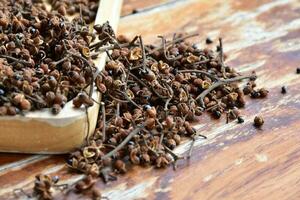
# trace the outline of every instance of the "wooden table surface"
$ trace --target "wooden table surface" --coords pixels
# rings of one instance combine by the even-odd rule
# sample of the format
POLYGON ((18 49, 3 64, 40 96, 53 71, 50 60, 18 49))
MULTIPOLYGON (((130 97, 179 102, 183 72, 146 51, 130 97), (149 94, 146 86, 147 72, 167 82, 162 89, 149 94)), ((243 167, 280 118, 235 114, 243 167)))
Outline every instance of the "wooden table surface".
MULTIPOLYGON (((171 167, 163 170, 135 167, 125 175, 119 177, 117 181, 104 184, 99 180, 96 185, 103 194, 111 199, 191 199, 201 200, 212 199, 268 199, 291 200, 300 199, 300 86, 300 76, 295 73, 300 64, 300 0, 250 0, 246 1, 226 0, 157 0, 153 1, 143 0, 125 0, 122 18, 119 27, 119 33, 131 36, 142 34, 146 42, 157 41, 156 35, 162 35, 171 36, 173 32, 185 31, 190 33, 199 32, 200 36, 193 40, 200 41, 199 46, 204 46, 204 39, 208 36, 215 40, 221 36, 224 40, 224 49, 228 56, 227 63, 244 73, 249 73, 253 70, 257 71, 258 78, 257 82, 260 86, 268 88, 270 92, 268 98, 263 100, 248 100, 246 108, 241 111, 246 123, 240 124, 233 122, 226 124, 225 119, 213 120, 207 115, 202 116, 196 126, 209 139, 197 141, 191 161, 182 160, 178 164, 178 168, 175 172, 171 167), (255 129, 252 124, 254 117, 258 114, 263 115, 265 123, 261 130, 255 129), (279 92, 284 84, 287 88, 287 94, 283 95, 279 92), (138 10, 136 14, 131 15, 133 10, 138 10)), ((64 156, 0 154, 0 199, 13 199, 12 190, 18 188, 23 188, 28 191, 32 188, 34 177, 36 173, 43 173, 60 176, 63 183, 72 183, 83 176, 69 173, 64 163, 64 156)), ((188 141, 175 150, 177 154, 185 154, 190 144, 188 141)), ((68 199, 84 198, 76 196, 68 196, 68 199)), ((56 199, 63 199, 63 196, 55 195, 56 199)))

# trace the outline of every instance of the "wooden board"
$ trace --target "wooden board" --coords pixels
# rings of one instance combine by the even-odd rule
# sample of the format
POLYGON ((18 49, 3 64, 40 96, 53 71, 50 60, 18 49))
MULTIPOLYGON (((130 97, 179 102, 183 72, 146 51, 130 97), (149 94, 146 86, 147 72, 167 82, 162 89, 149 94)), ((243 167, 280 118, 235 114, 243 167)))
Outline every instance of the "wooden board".
MULTIPOLYGON (((300 199, 300 139, 299 135, 300 125, 300 76, 295 74, 296 68, 300 66, 300 2, 296 0, 265 0, 261 1, 211 0, 188 0, 122 18, 119 28, 120 32, 129 35, 142 34, 147 41, 156 41, 155 34, 171 35, 175 31, 200 32, 200 36, 196 40, 203 39, 200 45, 204 46, 204 40, 207 34, 213 39, 223 36, 224 40, 224 48, 229 57, 227 61, 230 65, 245 73, 256 70, 259 76, 257 82, 270 90, 269 98, 262 100, 248 100, 246 107, 242 112, 246 122, 241 125, 234 122, 226 124, 225 119, 211 120, 208 115, 203 115, 196 127, 208 136, 208 140, 198 140, 191 162, 180 161, 175 172, 171 167, 164 170, 135 167, 127 174, 119 177, 118 181, 112 182, 106 185, 99 181, 96 185, 103 194, 111 199, 205 199, 213 200, 217 199, 244 200, 260 199, 283 200, 300 199), (265 118, 265 124, 261 130, 255 129, 252 125, 253 117, 259 113, 265 118), (280 93, 282 85, 287 86, 288 93, 284 95, 280 93)), ((25 156, 2 154, 0 158, 0 199, 15 199, 10 192, 15 188, 24 187, 27 192, 33 183, 35 173, 48 173, 52 175, 60 175, 64 183, 72 183, 82 176, 68 173, 62 156, 25 156)), ((183 155, 189 147, 189 142, 179 147, 176 152, 183 155)), ((78 196, 70 196, 66 199, 78 199, 78 196)), ((59 194, 55 199, 64 199, 59 194)))
MULTIPOLYGON (((77 109, 73 108, 72 101, 69 101, 58 115, 53 115, 47 108, 41 111, 31 112, 24 115, 26 116, 6 116, 0 118, 0 126, 1 130, 0 135, 0 151, 5 152, 39 153, 63 153, 68 152, 76 148, 81 146, 87 136, 93 132, 96 125, 99 107, 96 103, 85 112, 85 108, 77 109)), ((118 24, 122 2, 121 0, 119 1, 101 0, 95 23, 98 24, 102 24, 109 21, 113 28, 116 30, 118 24)), ((106 54, 102 54, 95 62, 96 65, 100 70, 105 66, 106 54)), ((94 88, 93 98, 99 100, 100 94, 94 88)))
POLYGON ((175 2, 177 0, 150 0, 152 1, 146 0, 124 0, 124 6, 123 4, 121 15, 124 16, 129 15, 134 13, 138 13, 155 8, 167 3, 175 2))

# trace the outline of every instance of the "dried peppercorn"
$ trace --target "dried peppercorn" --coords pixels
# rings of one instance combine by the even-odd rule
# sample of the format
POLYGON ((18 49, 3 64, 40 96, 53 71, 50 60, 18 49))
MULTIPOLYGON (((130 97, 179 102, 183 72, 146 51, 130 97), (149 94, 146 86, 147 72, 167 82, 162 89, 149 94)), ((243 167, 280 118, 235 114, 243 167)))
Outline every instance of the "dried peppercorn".
POLYGON ((260 116, 256 116, 254 119, 254 126, 259 128, 260 127, 264 124, 264 121, 262 117, 260 116))

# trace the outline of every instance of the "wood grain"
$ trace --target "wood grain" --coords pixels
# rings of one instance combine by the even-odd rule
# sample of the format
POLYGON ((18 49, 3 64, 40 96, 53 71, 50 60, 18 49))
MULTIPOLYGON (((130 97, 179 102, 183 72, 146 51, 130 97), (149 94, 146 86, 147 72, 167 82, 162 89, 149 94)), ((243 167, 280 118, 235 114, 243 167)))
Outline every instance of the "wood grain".
MULTIPOLYGON (((236 199, 241 200, 264 199, 281 200, 300 199, 300 139, 299 135, 300 125, 300 76, 296 74, 296 68, 300 66, 300 2, 296 0, 285 0, 241 1, 229 0, 225 2, 221 0, 190 0, 179 2, 150 11, 122 18, 119 28, 120 32, 131 36, 142 34, 146 41, 156 41, 155 35, 159 34, 171 36, 174 31, 200 32, 200 36, 194 40, 202 40, 199 45, 203 47, 205 38, 209 36, 216 41, 218 37, 223 36, 225 51, 228 55, 227 63, 243 73, 249 73, 255 69, 259 77, 256 83, 269 89, 269 98, 262 100, 255 100, 247 99, 247 107, 241 111, 246 123, 240 124, 233 122, 226 124, 225 119, 213 120, 207 115, 201 116, 195 126, 203 134, 208 136, 208 140, 197 140, 194 152, 190 161, 180 161, 175 172, 171 167, 160 171, 149 168, 133 167, 128 174, 119 177, 119 180, 105 185, 100 181, 96 185, 104 195, 112 199, 196 199, 236 199), (254 116, 259 114, 264 117, 265 123, 262 129, 257 129, 252 126, 254 116), (282 85, 287 86, 288 93, 284 95, 280 93, 282 85)), ((33 184, 33 173, 41 173, 45 172, 61 176, 64 182, 71 183, 78 179, 81 175, 69 174, 63 164, 63 158, 59 156, 52 156, 43 160, 34 160, 18 168, 14 166, 0 171, 0 187, 0 199, 15 199, 11 194, 11 190, 21 186, 28 190, 33 184)), ((190 143, 186 142, 176 149, 177 154, 185 154, 190 143)), ((71 195, 66 199, 82 199, 84 198, 71 195)), ((19 162, 29 158, 20 158, 19 162)), ((58 194, 57 199, 63 199, 58 194)))
POLYGON ((142 12, 146 10, 148 10, 152 8, 158 7, 163 4, 174 1, 174 0, 137 0, 124 0, 124 6, 123 4, 121 15, 124 16, 129 15, 135 12, 142 12))

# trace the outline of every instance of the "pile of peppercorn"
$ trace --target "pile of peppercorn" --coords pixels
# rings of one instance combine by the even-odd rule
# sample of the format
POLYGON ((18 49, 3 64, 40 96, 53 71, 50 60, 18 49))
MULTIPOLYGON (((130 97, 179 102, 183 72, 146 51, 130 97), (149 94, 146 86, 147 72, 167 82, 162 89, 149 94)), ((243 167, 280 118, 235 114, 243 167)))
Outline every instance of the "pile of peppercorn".
MULTIPOLYGON (((99 113, 97 126, 93 135, 87 139, 87 143, 80 149, 70 154, 67 163, 70 169, 86 174, 85 178, 70 186, 64 184, 63 189, 67 195, 71 192, 83 194, 97 199, 101 198, 101 193, 93 187, 98 177, 102 178, 104 182, 115 180, 118 173, 126 173, 128 164, 147 166, 152 165, 158 168, 166 167, 172 163, 176 168, 176 160, 185 159, 191 157, 193 142, 187 155, 182 157, 174 153, 173 149, 185 139, 190 137, 194 142, 198 137, 207 138, 192 127, 191 122, 197 121, 197 116, 201 115, 206 112, 217 118, 226 115, 227 121, 236 119, 239 124, 243 122, 238 109, 245 106, 245 94, 253 98, 265 98, 269 92, 264 88, 256 89, 256 74, 242 75, 224 63, 223 45, 221 39, 219 39, 218 51, 214 51, 207 48, 201 49, 185 40, 195 35, 178 35, 169 41, 161 36, 161 46, 143 45, 142 37, 138 36, 131 41, 122 36, 115 38, 114 34, 109 25, 105 24, 94 28, 98 31, 100 39, 105 35, 111 35, 101 41, 110 41, 108 46, 99 46, 100 42, 91 44, 89 50, 95 54, 110 50, 109 57, 104 70, 98 73, 94 83, 102 94, 102 101, 98 102, 90 97, 85 91, 81 92, 73 101, 74 107, 79 107, 90 102, 100 103, 101 107, 99 113), (244 79, 249 81, 242 90, 237 83, 244 79)), ((51 199, 55 188, 60 186, 56 183, 58 179, 41 175, 37 176, 33 195, 41 199, 51 199), (40 187, 42 180, 47 182, 49 187, 40 187)), ((263 123, 262 117, 256 117, 253 124, 259 128, 263 123)))
MULTIPOLYGON (((89 53, 89 44, 94 41, 96 35, 89 32, 89 28, 84 21, 81 16, 74 17, 73 21, 69 21, 57 11, 50 12, 46 11, 45 5, 39 1, 30 1, 20 0, 12 1, 0 0, 0 115, 11 115, 22 114, 28 111, 39 110, 45 108, 51 108, 53 113, 57 114, 65 104, 91 85, 94 81, 94 74, 97 70, 93 63, 89 53)), ((87 102, 87 106, 93 105, 91 102, 87 102)))
POLYGON ((227 115, 227 122, 236 119, 239 124, 244 121, 240 114, 239 109, 245 106, 245 95, 249 95, 253 98, 265 98, 269 92, 264 88, 256 89, 255 81, 256 77, 255 73, 248 75, 241 75, 233 68, 224 64, 224 59, 222 39, 218 41, 218 50, 214 51, 207 48, 202 49, 184 40, 195 35, 185 35, 179 34, 169 41, 160 36, 161 46, 143 45, 142 37, 137 36, 131 41, 122 36, 118 37, 112 46, 106 47, 99 47, 95 44, 90 48, 97 52, 112 49, 104 70, 97 76, 95 83, 102 96, 101 108, 96 130, 85 146, 71 154, 67 162, 70 168, 93 177, 102 177, 104 181, 114 180, 117 173, 126 173, 128 163, 144 166, 151 165, 160 168, 173 164, 179 159, 190 158, 192 147, 185 157, 178 156, 172 150, 186 138, 194 140, 198 137, 207 138, 192 127, 191 122, 197 121, 197 117, 206 112, 218 119, 223 115, 227 115), (242 90, 237 83, 245 79, 249 81, 242 90))
MULTIPOLYGON (((101 193, 93 187, 98 177, 102 178, 104 182, 115 180, 118 173, 126 173, 128 164, 147 166, 152 165, 158 168, 166 167, 172 163, 176 168, 176 160, 185 159, 191 157, 193 142, 187 155, 182 157, 174 153, 173 149, 185 139, 190 137, 194 142, 198 137, 207 138, 192 127, 191 122, 197 121, 197 117, 206 112, 217 118, 226 115, 227 121, 236 119, 238 123, 244 122, 238 109, 245 106, 245 94, 253 98, 265 98, 269 92, 264 88, 256 89, 255 74, 242 75, 224 63, 222 40, 219 39, 218 51, 214 51, 207 48, 201 50, 195 45, 186 41, 186 39, 196 35, 178 35, 168 42, 161 36, 161 46, 143 45, 142 37, 138 36, 131 41, 122 36, 116 38, 108 24, 95 28, 104 35, 110 35, 110 46, 99 46, 99 42, 90 45, 90 51, 101 53, 108 50, 112 50, 104 70, 100 72, 95 80, 95 84, 102 95, 102 102, 93 101, 84 91, 73 100, 74 107, 80 107, 84 101, 92 101, 100 104, 101 108, 99 112, 97 127, 94 133, 82 148, 70 154, 67 163, 71 170, 86 174, 85 178, 70 186, 64 186, 63 190, 67 195, 71 192, 83 194, 95 199, 101 199, 101 193), (250 80, 242 90, 237 83, 244 79, 250 80)), ((57 187, 57 177, 37 176, 33 195, 41 199, 52 198, 52 190, 57 187), (41 180, 50 182, 49 187, 39 187, 41 180)), ((253 124, 259 128, 263 123, 262 117, 256 117, 253 124)))

